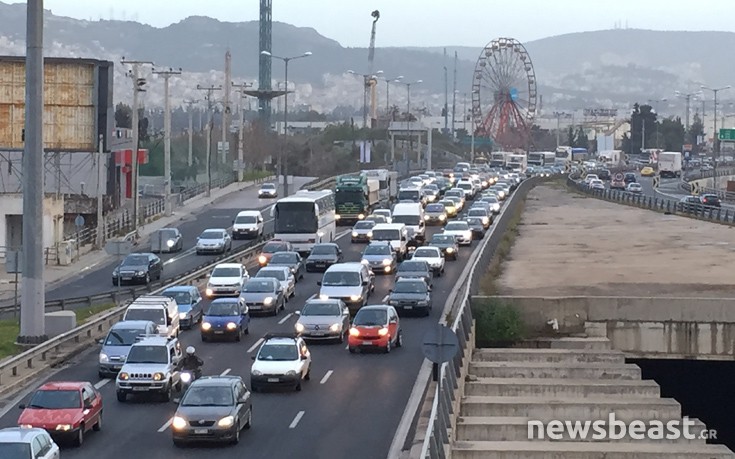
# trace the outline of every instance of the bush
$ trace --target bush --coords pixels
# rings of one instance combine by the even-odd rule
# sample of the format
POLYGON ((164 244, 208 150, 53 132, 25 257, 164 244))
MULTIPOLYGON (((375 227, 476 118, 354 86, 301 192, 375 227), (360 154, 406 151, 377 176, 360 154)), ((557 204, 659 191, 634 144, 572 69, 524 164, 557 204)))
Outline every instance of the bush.
POLYGON ((473 302, 472 307, 472 312, 476 322, 476 346, 481 347, 508 347, 523 339, 524 335, 524 326, 522 318, 518 310, 511 305, 500 302, 494 299, 487 301, 473 302))

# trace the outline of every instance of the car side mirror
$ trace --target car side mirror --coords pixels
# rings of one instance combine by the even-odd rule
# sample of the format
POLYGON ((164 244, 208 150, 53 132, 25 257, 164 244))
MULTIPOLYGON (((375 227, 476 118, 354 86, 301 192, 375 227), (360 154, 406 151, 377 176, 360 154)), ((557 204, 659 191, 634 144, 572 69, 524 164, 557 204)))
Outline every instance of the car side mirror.
POLYGON ((322 281, 318 281, 315 283, 319 286, 323 285, 322 284, 322 281))
POLYGON ((100 345, 102 345, 104 341, 104 338, 100 338, 96 340, 96 343, 100 345))
POLYGON ((307 355, 302 354, 301 356, 301 360, 307 360, 307 355))
POLYGON ((301 315, 301 311, 297 311, 299 310, 295 311, 294 312, 295 315, 299 315, 299 316, 301 315))
POLYGON ((343 314, 345 315, 349 315, 349 308, 345 307, 343 310, 343 314))
POLYGON ((256 356, 251 356, 251 360, 255 361, 256 360, 256 356))
POLYGON ((367 281, 363 281, 362 284, 363 286, 367 286, 369 283, 369 281, 365 280, 367 281))
POLYGON ((92 409, 93 406, 91 402, 90 401, 86 401, 84 404, 84 408, 87 409, 92 409))
POLYGON ((24 404, 20 404, 18 407, 19 409, 24 410, 26 407, 26 405, 24 404))
POLYGON ((393 292, 393 289, 389 289, 388 292, 391 293, 393 292))

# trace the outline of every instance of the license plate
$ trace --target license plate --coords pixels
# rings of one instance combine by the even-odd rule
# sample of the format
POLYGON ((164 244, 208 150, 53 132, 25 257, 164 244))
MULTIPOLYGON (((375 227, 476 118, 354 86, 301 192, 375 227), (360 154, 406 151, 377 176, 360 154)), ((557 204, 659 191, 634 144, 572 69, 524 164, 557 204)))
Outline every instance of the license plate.
POLYGON ((113 369, 118 370, 120 370, 122 367, 122 365, 115 365, 114 364, 113 369))
POLYGON ((122 280, 132 280, 132 277, 122 277, 122 280))
POLYGON ((371 341, 363 341, 362 344, 365 345, 373 345, 373 342, 371 341))
POLYGON ((194 432, 196 434, 206 434, 208 433, 208 429, 195 429, 194 432))
POLYGON ((324 263, 316 263, 315 266, 318 267, 324 267, 327 265, 324 263))
POLYGON ((140 392, 144 392, 150 390, 146 387, 133 387, 133 391, 140 392))
POLYGON ((279 382, 279 378, 268 378, 267 381, 273 383, 279 382))
POLYGON ((218 334, 222 334, 225 332, 223 331, 219 330, 221 331, 216 331, 213 333, 218 334))
POLYGON ((326 334, 322 332, 313 332, 312 335, 315 336, 323 336, 326 334))
POLYGON ((409 310, 413 309, 413 306, 403 306, 403 309, 409 310))

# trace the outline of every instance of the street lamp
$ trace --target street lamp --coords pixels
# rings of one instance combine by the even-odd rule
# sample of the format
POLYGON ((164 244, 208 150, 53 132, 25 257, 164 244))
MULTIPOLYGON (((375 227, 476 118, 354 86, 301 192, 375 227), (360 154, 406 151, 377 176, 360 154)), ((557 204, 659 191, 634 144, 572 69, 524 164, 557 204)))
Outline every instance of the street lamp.
POLYGON ((281 60, 284 62, 285 72, 285 76, 284 109, 284 136, 282 148, 278 161, 279 163, 279 174, 283 176, 283 184, 284 196, 288 196, 287 161, 284 161, 284 152, 286 144, 287 134, 288 112, 288 65, 291 60, 308 57, 312 55, 312 52, 308 51, 300 55, 288 57, 277 56, 268 51, 263 50, 260 54, 264 56, 281 60))
POLYGON ((352 75, 361 76, 363 77, 363 128, 367 128, 368 126, 367 120, 368 116, 367 104, 368 96, 368 89, 370 86, 370 81, 373 79, 377 79, 377 75, 382 75, 384 71, 380 70, 377 71, 373 74, 359 74, 352 70, 348 70, 347 73, 352 75))
MULTIPOLYGON (((658 108, 658 104, 661 102, 666 102, 668 98, 663 98, 661 99, 649 99, 648 102, 650 104, 654 103, 654 111, 658 117, 659 113, 658 108)), ((656 126, 656 149, 660 148, 659 141, 659 124, 660 124, 657 119, 656 126)))
POLYGON ((712 91, 714 95, 714 105, 713 128, 713 158, 714 162, 713 181, 713 187, 717 192, 717 172, 720 144, 717 129, 717 95, 719 91, 730 89, 731 85, 718 88, 712 88, 702 85, 700 89, 712 91))
POLYGON ((407 167, 406 172, 410 171, 410 152, 412 151, 413 147, 411 129, 411 121, 410 106, 411 102, 410 93, 411 86, 414 84, 419 84, 424 81, 420 79, 412 82, 405 82, 396 80, 396 83, 402 84, 406 86, 407 90, 407 112, 409 143, 409 150, 406 156, 406 163, 407 167))
POLYGON ((389 90, 391 81, 392 82, 399 82, 405 77, 402 75, 399 76, 394 78, 382 78, 381 80, 385 81, 386 83, 386 115, 387 117, 390 113, 389 92, 389 90))

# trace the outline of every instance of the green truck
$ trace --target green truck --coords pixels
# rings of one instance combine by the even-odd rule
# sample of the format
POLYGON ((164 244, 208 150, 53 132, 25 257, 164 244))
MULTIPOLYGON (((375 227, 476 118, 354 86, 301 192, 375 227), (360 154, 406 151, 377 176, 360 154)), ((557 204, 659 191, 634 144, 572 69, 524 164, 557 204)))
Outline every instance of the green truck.
POLYGON ((345 175, 337 178, 336 182, 335 193, 336 219, 338 224, 343 225, 350 225, 367 217, 380 201, 380 197, 379 180, 362 175, 345 175))

